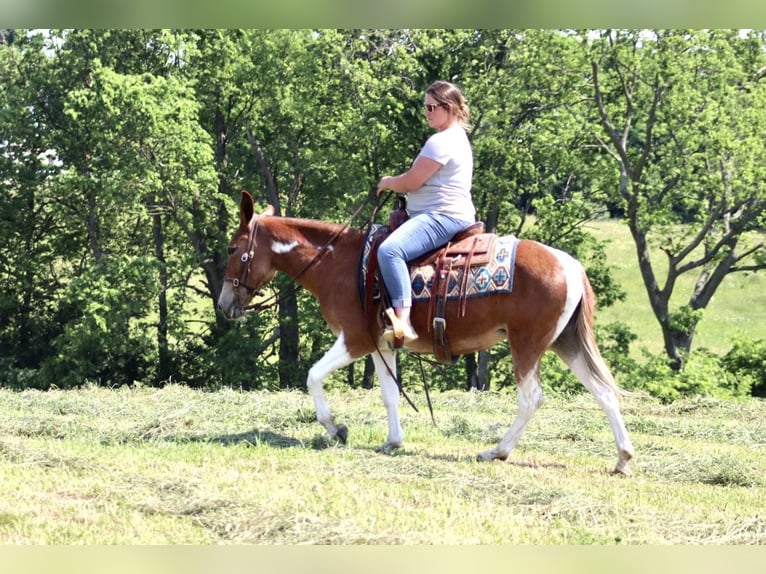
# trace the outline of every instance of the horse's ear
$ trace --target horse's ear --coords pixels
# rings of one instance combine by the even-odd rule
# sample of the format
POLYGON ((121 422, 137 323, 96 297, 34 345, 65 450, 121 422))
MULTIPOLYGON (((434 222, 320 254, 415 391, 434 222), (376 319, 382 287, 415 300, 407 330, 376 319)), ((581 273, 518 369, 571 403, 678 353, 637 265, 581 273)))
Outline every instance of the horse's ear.
POLYGON ((240 210, 240 223, 241 227, 245 228, 249 227, 250 222, 252 219, 254 212, 253 198, 247 191, 243 190, 241 195, 240 210))
POLYGON ((275 209, 273 205, 269 204, 266 208, 261 215, 270 216, 274 215, 275 211, 275 209))

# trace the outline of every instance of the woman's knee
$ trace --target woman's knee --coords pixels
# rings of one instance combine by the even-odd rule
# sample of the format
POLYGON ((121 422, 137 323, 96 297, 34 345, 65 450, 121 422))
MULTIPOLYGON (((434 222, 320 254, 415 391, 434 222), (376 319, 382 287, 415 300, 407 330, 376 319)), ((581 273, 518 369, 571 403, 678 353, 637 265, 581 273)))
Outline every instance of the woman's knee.
POLYGON ((389 262, 399 258, 399 259, 403 258, 403 254, 399 245, 395 242, 386 240, 381 243, 378 249, 377 259, 381 262, 389 262))

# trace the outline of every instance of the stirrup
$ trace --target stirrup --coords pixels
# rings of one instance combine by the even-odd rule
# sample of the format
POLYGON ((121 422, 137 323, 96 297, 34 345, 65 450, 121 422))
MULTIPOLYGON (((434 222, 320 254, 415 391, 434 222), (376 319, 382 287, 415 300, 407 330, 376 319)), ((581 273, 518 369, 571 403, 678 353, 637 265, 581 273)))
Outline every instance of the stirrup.
POLYGON ((393 343, 395 348, 400 348, 402 343, 406 341, 408 342, 416 339, 419 337, 412 326, 395 315, 393 308, 387 308, 385 313, 392 327, 385 329, 383 336, 388 343, 393 343))

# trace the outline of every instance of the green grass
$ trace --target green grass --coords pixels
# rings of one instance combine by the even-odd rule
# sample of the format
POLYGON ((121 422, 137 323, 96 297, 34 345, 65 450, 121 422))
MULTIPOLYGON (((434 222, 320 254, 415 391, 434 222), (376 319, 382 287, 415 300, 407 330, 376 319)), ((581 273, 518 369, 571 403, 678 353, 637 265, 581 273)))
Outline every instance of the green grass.
MULTIPOLYGON (((415 413, 402 401, 403 422, 407 436, 405 448, 390 456, 376 452, 385 439, 386 422, 378 391, 327 391, 337 419, 350 427, 349 446, 333 445, 315 420, 311 397, 298 392, 201 392, 173 384, 163 389, 91 387, 74 391, 0 391, 0 544, 599 544, 741 544, 766 544, 766 454, 766 402, 759 400, 686 399, 666 405, 650 398, 625 398, 624 413, 637 452, 631 478, 611 476, 617 455, 606 419, 590 395, 549 397, 507 463, 478 464, 475 455, 498 442, 517 412, 514 392, 436 392, 432 398, 439 427, 431 426, 422 396, 408 390, 423 412, 415 413)), ((729 276, 715 297, 699 327, 694 345, 724 354, 737 334, 766 339, 766 276, 729 276)), ((660 332, 650 310, 636 264, 633 243, 624 224, 598 221, 590 226, 596 237, 611 240, 608 256, 628 300, 599 311, 598 322, 623 321, 639 336, 632 352, 644 347, 656 354, 663 352, 660 332)), ((681 280, 674 302, 683 303, 695 278, 681 280)))
MULTIPOLYGON (((315 419, 311 397, 298 392, 200 392, 178 385, 159 390, 87 388, 79 391, 0 392, 0 544, 605 544, 760 544, 766 542, 766 453, 766 403, 755 399, 742 402, 695 399, 663 405, 651 399, 626 399, 624 411, 637 453, 631 478, 610 475, 617 456, 606 418, 590 395, 548 398, 507 463, 476 464, 474 455, 498 441, 516 412, 515 394, 448 392, 433 395, 438 427, 434 428, 425 412, 416 413, 401 402, 407 446, 392 456, 375 451, 385 440, 385 415, 377 391, 327 392, 338 421, 350 426, 349 446, 332 445, 315 419)), ((422 407, 423 396, 413 396, 422 407)))
MULTIPOLYGON (((600 240, 608 240, 607 256, 615 278, 626 292, 626 300, 611 307, 598 310, 597 322, 604 323, 619 321, 626 323, 638 337, 633 350, 644 347, 654 354, 663 354, 661 330, 651 310, 645 288, 639 272, 634 243, 624 222, 605 220, 588 224, 587 229, 600 240)), ((693 349, 704 347, 718 354, 725 354, 731 347, 732 339, 737 336, 744 335, 754 339, 766 339, 766 274, 738 274, 729 275, 715 294, 697 330, 693 344, 693 349)), ((674 309, 688 302, 697 275, 685 274, 678 282, 671 300, 674 309)), ((657 266, 658 280, 662 286, 666 266, 664 256, 658 249, 652 252, 652 263, 657 266)))

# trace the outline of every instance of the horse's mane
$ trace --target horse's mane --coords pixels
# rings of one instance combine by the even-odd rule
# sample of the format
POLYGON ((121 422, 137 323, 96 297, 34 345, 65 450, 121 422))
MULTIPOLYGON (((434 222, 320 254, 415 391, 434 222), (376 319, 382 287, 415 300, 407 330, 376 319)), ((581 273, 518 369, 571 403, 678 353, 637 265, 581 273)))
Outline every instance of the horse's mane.
POLYGON ((273 229, 280 240, 288 240, 294 238, 283 234, 283 229, 287 229, 298 232, 304 236, 310 242, 316 244, 323 244, 331 238, 336 237, 335 241, 342 241, 346 240, 359 241, 365 235, 365 231, 343 224, 313 219, 286 217, 279 217, 274 219, 278 229, 273 229))

